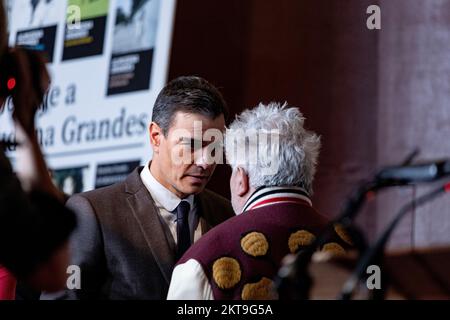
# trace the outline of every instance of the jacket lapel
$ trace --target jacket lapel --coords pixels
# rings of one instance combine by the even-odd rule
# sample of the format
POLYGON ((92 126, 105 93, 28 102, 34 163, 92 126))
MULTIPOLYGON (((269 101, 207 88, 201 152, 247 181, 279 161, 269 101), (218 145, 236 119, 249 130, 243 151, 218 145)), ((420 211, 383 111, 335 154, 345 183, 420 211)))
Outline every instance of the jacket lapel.
POLYGON ((126 192, 130 195, 127 199, 133 214, 139 225, 146 242, 150 249, 160 269, 164 276, 165 280, 169 283, 174 265, 174 255, 169 245, 162 225, 158 215, 158 211, 148 191, 145 187, 140 178, 139 172, 141 171, 142 167, 135 170, 126 180, 126 192))
POLYGON ((199 222, 201 226, 201 231, 202 235, 209 231, 212 227, 209 222, 210 221, 209 216, 208 216, 210 212, 209 208, 209 204, 203 193, 199 193, 201 194, 196 195, 196 200, 198 204, 197 210, 197 214, 199 217, 199 222))

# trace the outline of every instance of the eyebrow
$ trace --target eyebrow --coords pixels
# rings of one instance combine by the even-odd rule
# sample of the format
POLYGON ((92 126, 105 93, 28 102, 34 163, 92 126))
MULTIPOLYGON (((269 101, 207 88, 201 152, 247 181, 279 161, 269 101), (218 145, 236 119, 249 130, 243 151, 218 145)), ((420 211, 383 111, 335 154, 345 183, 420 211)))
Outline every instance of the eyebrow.
POLYGON ((210 141, 200 140, 189 137, 180 137, 178 143, 182 144, 191 145, 196 145, 195 143, 203 147, 210 144, 216 142, 214 141, 210 141))
POLYGON ((180 137, 178 142, 183 144, 187 144, 187 143, 191 144, 196 142, 200 144, 203 142, 200 140, 189 137, 180 137))

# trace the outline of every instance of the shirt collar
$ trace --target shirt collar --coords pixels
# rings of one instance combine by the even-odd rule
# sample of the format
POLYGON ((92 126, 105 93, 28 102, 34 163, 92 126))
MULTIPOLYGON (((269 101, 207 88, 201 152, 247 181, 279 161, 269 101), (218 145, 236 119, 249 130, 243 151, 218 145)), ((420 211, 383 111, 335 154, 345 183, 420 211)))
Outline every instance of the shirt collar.
POLYGON ((246 202, 243 208, 242 212, 243 212, 270 205, 277 203, 296 202, 300 202, 305 203, 310 206, 312 206, 312 203, 306 190, 300 187, 263 187, 256 190, 250 197, 246 202))
POLYGON ((142 170, 140 175, 143 183, 151 195, 153 199, 156 203, 158 207, 161 207, 170 212, 174 211, 177 208, 181 201, 187 201, 190 205, 191 211, 194 203, 194 195, 191 195, 186 198, 182 199, 178 197, 172 192, 166 188, 151 174, 150 169, 150 161, 142 170))

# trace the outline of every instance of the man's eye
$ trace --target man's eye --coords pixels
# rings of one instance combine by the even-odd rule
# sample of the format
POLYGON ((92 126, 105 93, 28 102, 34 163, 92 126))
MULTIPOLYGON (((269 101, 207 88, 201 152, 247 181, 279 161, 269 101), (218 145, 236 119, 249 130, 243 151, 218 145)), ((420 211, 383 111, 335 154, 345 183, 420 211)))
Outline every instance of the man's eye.
POLYGON ((196 151, 196 150, 204 148, 210 144, 210 142, 206 141, 202 141, 202 142, 194 140, 184 140, 183 139, 182 144, 187 150, 188 148, 192 151, 196 151))
POLYGON ((185 148, 188 148, 192 150, 195 150, 195 142, 193 141, 183 141, 182 144, 185 148))

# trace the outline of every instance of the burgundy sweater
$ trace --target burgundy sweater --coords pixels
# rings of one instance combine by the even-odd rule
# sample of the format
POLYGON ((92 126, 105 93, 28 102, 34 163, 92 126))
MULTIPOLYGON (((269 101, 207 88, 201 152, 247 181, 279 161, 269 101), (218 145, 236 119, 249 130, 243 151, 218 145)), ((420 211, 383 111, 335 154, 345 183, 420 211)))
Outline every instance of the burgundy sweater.
MULTIPOLYGON (((228 220, 210 231, 195 245, 190 248, 177 264, 182 264, 193 258, 199 262, 211 285, 215 299, 254 299, 277 298, 269 294, 264 288, 271 284, 281 265, 282 260, 287 254, 300 251, 311 241, 311 237, 318 236, 329 221, 306 203, 294 203, 284 202, 250 210, 228 220)), ((336 233, 327 245, 322 248, 345 250, 351 247, 336 233)))

